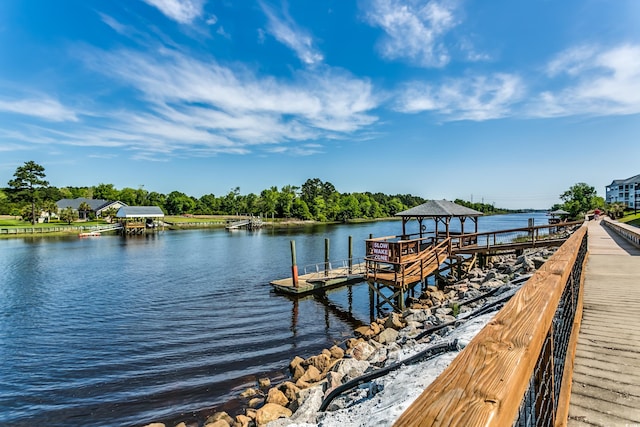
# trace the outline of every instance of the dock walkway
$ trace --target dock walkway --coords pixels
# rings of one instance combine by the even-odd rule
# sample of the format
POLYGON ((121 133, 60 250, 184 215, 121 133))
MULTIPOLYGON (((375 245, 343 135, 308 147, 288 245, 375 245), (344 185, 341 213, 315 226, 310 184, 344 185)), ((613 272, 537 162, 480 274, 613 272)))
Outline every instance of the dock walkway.
POLYGON ((569 413, 568 426, 623 426, 640 425, 640 250, 629 243, 599 222, 593 221, 589 223, 588 236, 589 255, 586 269, 583 317, 577 345, 569 413))

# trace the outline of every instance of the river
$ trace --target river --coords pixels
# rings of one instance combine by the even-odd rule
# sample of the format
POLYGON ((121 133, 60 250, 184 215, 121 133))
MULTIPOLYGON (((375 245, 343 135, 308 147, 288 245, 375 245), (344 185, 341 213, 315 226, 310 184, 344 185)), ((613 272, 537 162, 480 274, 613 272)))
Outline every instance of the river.
MULTIPOLYGON (((330 239, 330 260, 342 260, 348 257, 348 235, 353 237, 354 257, 362 259, 366 237, 401 234, 400 220, 350 225, 320 225, 288 230, 263 229, 256 231, 198 230, 169 231, 137 237, 103 236, 99 238, 53 237, 0 239, 0 425, 25 426, 44 424, 51 426, 137 426, 160 420, 186 420, 209 413, 212 408, 235 409, 238 394, 261 378, 281 379, 290 360, 297 354, 305 358, 348 338, 356 326, 370 321, 368 285, 358 284, 319 296, 296 300, 273 293, 269 281, 290 275, 290 240, 295 240, 300 274, 306 266, 324 261, 324 239, 330 239)), ((480 217, 479 232, 527 226, 528 218, 534 218, 537 225, 548 223, 544 212, 480 217)))

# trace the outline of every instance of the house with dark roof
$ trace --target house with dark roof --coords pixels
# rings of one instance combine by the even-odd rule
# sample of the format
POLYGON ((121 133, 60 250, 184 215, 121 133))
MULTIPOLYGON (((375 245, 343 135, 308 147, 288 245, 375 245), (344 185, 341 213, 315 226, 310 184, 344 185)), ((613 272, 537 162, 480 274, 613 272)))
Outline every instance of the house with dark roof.
POLYGON ((619 179, 613 180, 611 184, 606 187, 606 202, 610 204, 615 203, 624 203, 629 208, 640 207, 640 174, 626 179, 619 179))
POLYGON ((128 206, 124 203, 119 201, 111 201, 100 199, 91 199, 80 197, 82 198, 70 199, 62 199, 56 202, 59 211, 70 207, 79 214, 81 218, 85 218, 90 213, 94 213, 96 217, 102 217, 104 212, 108 209, 113 208, 117 210, 124 206, 128 206), (85 202, 90 208, 90 210, 85 212, 78 209, 85 202))

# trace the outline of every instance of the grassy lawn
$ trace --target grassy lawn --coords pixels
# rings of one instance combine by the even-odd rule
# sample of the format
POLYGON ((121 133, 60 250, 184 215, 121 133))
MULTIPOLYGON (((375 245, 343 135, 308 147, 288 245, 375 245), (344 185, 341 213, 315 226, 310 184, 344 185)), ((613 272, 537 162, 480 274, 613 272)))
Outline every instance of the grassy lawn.
POLYGON ((636 214, 633 214, 627 215, 620 219, 619 218, 619 222, 627 223, 628 224, 633 226, 640 227, 640 213, 636 214))

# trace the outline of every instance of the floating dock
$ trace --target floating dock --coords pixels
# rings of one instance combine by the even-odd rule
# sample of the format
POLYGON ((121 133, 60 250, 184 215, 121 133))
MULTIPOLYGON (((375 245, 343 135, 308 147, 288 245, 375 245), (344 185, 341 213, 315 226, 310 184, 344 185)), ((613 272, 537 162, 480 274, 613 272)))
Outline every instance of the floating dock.
POLYGON ((294 287, 294 282, 292 277, 275 280, 270 282, 276 292, 284 293, 292 295, 301 295, 314 292, 315 291, 329 289, 335 287, 363 281, 365 276, 365 263, 353 264, 351 268, 347 266, 304 274, 298 276, 298 285, 294 287))

